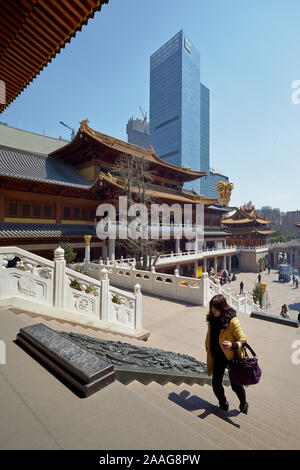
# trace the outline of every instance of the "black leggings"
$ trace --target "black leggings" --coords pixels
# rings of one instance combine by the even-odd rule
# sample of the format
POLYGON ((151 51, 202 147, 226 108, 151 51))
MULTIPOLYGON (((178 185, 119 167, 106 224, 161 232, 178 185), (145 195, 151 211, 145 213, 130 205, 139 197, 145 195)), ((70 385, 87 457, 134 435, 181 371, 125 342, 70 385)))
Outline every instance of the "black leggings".
MULTIPOLYGON (((226 368, 228 363, 227 359, 223 353, 223 356, 219 355, 214 358, 214 362, 212 384, 214 393, 219 401, 220 406, 221 405, 225 404, 226 400, 224 389, 222 382, 224 374, 226 368)), ((231 387, 238 397, 240 401, 240 404, 244 405, 246 402, 246 395, 245 390, 243 386, 234 384, 231 381, 231 387)))

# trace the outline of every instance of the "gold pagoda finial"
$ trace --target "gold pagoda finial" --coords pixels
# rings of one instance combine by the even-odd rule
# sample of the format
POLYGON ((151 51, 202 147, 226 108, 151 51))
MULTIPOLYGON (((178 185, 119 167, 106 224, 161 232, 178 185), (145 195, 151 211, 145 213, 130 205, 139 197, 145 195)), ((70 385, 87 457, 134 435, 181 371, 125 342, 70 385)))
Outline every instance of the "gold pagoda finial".
POLYGON ((217 189, 221 203, 224 206, 228 206, 230 200, 232 189, 234 188, 234 184, 231 182, 227 182, 219 181, 217 184, 217 189))

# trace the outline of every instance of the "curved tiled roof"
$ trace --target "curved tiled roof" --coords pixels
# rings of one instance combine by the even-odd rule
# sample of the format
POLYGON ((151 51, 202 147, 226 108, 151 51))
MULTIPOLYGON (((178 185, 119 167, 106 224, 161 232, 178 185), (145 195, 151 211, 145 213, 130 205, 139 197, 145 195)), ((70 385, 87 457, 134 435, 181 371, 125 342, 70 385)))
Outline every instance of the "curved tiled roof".
POLYGON ((4 0, 0 4, 0 78, 5 82, 6 96, 5 104, 0 104, 0 113, 17 97, 40 72, 82 28, 97 11, 101 10, 102 5, 109 2, 109 0, 31 0, 4 0))
POLYGON ((92 186, 73 168, 62 163, 53 158, 43 154, 25 151, 8 147, 0 146, 0 175, 10 177, 42 182, 81 188, 84 189, 88 189, 92 186))
POLYGON ((11 238, 40 238, 73 237, 82 237, 85 235, 89 235, 96 236, 95 228, 94 225, 56 224, 34 223, 19 223, 5 222, 1 223, 0 234, 0 239, 11 238))
POLYGON ((268 225, 272 223, 271 221, 261 218, 263 217, 258 216, 254 208, 253 208, 249 211, 244 208, 245 207, 240 207, 231 217, 222 219, 222 223, 225 225, 240 224, 250 224, 254 222, 256 222, 261 225, 268 225))
MULTIPOLYGON (((180 202, 191 203, 195 203, 199 204, 210 205, 218 200, 211 198, 210 199, 202 197, 198 195, 190 195, 181 191, 177 191, 162 187, 158 188, 152 186, 145 190, 148 195, 158 199, 168 199, 180 202)), ((102 172, 100 172, 99 176, 97 181, 93 183, 94 188, 97 185, 98 181, 103 181, 124 191, 124 182, 118 178, 111 176, 109 176, 102 172)), ((131 188, 134 193, 138 192, 138 188, 131 188)))
POLYGON ((102 133, 91 128, 88 124, 88 119, 87 119, 80 122, 81 125, 74 139, 64 146, 50 153, 53 157, 64 158, 68 153, 72 154, 76 151, 76 147, 82 142, 82 137, 86 136, 90 142, 100 144, 102 148, 112 149, 118 153, 124 155, 129 154, 134 157, 144 158, 154 165, 171 171, 181 177, 181 181, 191 181, 207 175, 204 171, 197 171, 181 166, 174 165, 163 160, 156 155, 153 147, 146 149, 102 133))

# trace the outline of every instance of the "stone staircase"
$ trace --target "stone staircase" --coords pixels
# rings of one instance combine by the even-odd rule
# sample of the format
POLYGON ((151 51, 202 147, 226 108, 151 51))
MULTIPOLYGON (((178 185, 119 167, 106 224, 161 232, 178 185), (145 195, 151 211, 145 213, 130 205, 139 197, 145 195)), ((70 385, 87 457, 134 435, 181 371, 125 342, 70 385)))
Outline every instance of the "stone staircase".
MULTIPOLYGON (((94 395, 90 400, 99 400, 104 409, 119 406, 120 411, 126 402, 126 407, 134 409, 131 422, 128 426, 128 444, 123 444, 127 449, 142 448, 158 448, 160 440, 156 434, 151 442, 151 430, 149 437, 149 444, 142 441, 142 437, 136 440, 133 436, 141 426, 150 425, 153 434, 162 433, 161 444, 161 449, 209 449, 213 450, 228 449, 252 449, 259 450, 300 449, 300 434, 299 430, 300 416, 300 404, 298 395, 292 395, 287 401, 274 386, 273 377, 266 379, 265 384, 246 388, 249 405, 248 415, 241 414, 238 409, 238 399, 232 390, 226 386, 225 390, 230 406, 230 410, 227 414, 216 407, 216 399, 209 385, 195 385, 191 386, 184 384, 177 386, 171 383, 162 386, 153 382, 147 386, 135 381, 126 386, 117 381, 102 391, 94 395), (112 397, 120 395, 120 401, 112 405, 112 397)), ((142 344, 137 340, 131 340, 112 334, 105 334, 92 328, 81 326, 36 315, 32 316, 21 311, 14 311, 22 326, 29 324, 41 322, 58 331, 72 331, 91 336, 142 344)))
POLYGON ((177 419, 199 434, 199 439, 205 437, 211 444, 216 445, 221 449, 251 449, 260 450, 299 449, 299 429, 295 421, 295 415, 299 416, 300 410, 299 406, 290 406, 282 408, 281 404, 274 399, 270 400, 260 394, 248 393, 249 409, 248 415, 241 414, 238 409, 238 400, 233 392, 226 392, 230 405, 230 411, 226 414, 215 405, 216 401, 210 386, 204 385, 201 389, 198 385, 190 386, 182 385, 177 387, 170 383, 164 386, 154 383, 146 387, 135 381, 127 387, 132 391, 154 406, 177 419))

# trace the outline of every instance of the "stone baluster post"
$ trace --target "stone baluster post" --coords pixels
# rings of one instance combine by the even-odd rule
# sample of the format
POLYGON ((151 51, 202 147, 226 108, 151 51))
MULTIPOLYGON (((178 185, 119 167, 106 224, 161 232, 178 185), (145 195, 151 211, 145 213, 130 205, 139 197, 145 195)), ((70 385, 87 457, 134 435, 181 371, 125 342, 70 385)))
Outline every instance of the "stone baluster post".
POLYGON ((99 313, 100 317, 99 319, 104 321, 108 321, 109 320, 110 312, 110 304, 111 300, 109 294, 109 284, 108 269, 104 268, 100 270, 99 275, 99 279, 101 284, 100 297, 100 311, 99 313))
POLYGON ((91 235, 86 235, 84 236, 85 242, 85 257, 84 259, 85 269, 88 270, 88 263, 90 263, 90 245, 91 235))
POLYGON ((201 305, 206 307, 208 304, 210 300, 209 284, 208 273, 204 272, 203 271, 202 277, 200 281, 200 294, 201 298, 200 299, 201 305))
POLYGON ((54 302, 54 307, 61 309, 65 309, 66 285, 66 278, 65 274, 66 266, 66 262, 64 256, 64 249, 59 246, 54 252, 54 282, 53 286, 54 290, 53 296, 54 302))
POLYGON ((142 329, 142 298, 141 287, 138 283, 134 286, 135 304, 135 311, 134 313, 135 317, 134 326, 135 324, 135 329, 138 330, 142 329))

